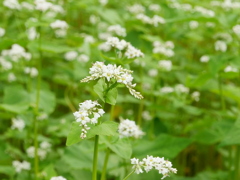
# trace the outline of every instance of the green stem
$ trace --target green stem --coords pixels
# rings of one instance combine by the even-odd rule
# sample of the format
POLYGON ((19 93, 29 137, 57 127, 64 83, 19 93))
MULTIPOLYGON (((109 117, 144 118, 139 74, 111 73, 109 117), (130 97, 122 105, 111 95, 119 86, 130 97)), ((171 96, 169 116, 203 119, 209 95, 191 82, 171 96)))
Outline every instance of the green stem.
POLYGON ((135 169, 127 175, 123 180, 127 180, 135 171, 135 169))
POLYGON ((224 112, 226 108, 224 99, 223 94, 222 88, 221 77, 220 72, 218 75, 218 86, 220 94, 221 103, 221 107, 224 112))
POLYGON ((107 148, 106 155, 105 156, 104 163, 102 171, 101 180, 105 180, 106 178, 106 172, 108 161, 110 154, 110 150, 111 149, 107 148))
POLYGON ((239 171, 240 167, 240 146, 237 146, 236 149, 235 165, 235 180, 239 180, 240 179, 240 175, 239 171))
POLYGON ((95 138, 94 150, 93 163, 93 169, 92 180, 97 180, 97 171, 98 157, 98 147, 99 135, 96 135, 95 138))

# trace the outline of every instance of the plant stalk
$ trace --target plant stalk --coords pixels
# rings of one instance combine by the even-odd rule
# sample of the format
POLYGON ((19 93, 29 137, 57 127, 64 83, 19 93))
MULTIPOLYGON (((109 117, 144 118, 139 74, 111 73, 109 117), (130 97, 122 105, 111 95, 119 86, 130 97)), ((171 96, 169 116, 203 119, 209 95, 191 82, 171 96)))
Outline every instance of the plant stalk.
POLYGON ((127 180, 135 171, 135 169, 127 175, 123 180, 127 180))

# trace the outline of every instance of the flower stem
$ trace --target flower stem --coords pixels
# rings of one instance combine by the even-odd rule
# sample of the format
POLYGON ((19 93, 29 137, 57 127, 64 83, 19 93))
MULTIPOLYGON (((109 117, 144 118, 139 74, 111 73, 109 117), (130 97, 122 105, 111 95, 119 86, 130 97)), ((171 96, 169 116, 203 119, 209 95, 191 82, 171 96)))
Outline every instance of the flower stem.
POLYGON ((135 171, 135 169, 127 175, 123 180, 127 180, 135 171))
POLYGON ((106 171, 109 157, 110 153, 110 149, 108 148, 107 148, 105 157, 104 162, 104 163, 102 171, 101 180, 105 180, 106 178, 106 171))
POLYGON ((96 135, 95 138, 94 150, 93 163, 93 169, 92 180, 97 180, 97 171, 98 157, 98 147, 99 135, 96 135))

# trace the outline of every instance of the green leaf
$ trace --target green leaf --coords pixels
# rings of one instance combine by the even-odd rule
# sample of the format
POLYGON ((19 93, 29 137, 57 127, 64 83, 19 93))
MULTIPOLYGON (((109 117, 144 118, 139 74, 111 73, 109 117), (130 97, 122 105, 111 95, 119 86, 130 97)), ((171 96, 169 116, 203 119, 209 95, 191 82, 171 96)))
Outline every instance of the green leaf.
POLYGON ((79 142, 83 140, 83 139, 80 138, 81 130, 82 128, 80 127, 78 122, 73 122, 69 133, 67 137, 66 145, 69 146, 70 146, 79 142))
POLYGON ((112 24, 123 24, 122 22, 122 18, 118 15, 117 11, 116 11, 113 9, 105 9, 104 11, 100 10, 98 12, 101 17, 107 21, 112 24))
POLYGON ((46 179, 51 179, 51 177, 57 176, 57 174, 54 168, 53 164, 49 164, 49 165, 45 167, 43 171, 46 173, 46 179))
POLYGON ((119 138, 119 134, 118 136, 112 137, 101 136, 100 141, 101 142, 105 144, 115 153, 119 156, 125 159, 130 159, 132 154, 132 147, 130 142, 129 139, 125 138, 119 138))
POLYGON ((99 79, 97 83, 94 87, 94 91, 98 94, 99 98, 104 102, 105 102, 104 95, 104 91, 107 85, 106 84, 104 79, 102 78, 100 79, 99 79))
POLYGON ((4 91, 3 104, 0 104, 0 108, 4 109, 4 110, 16 113, 21 113, 25 111, 29 108, 30 104, 30 100, 28 92, 21 86, 19 85, 15 85, 17 86, 9 86, 4 88, 4 91))
POLYGON ((87 138, 90 138, 95 136, 96 135, 113 136, 118 135, 117 131, 118 127, 118 123, 111 121, 106 121, 101 124, 93 127, 89 130, 87 134, 87 138))
POLYGON ((117 99, 118 93, 117 88, 112 88, 114 89, 111 89, 107 92, 106 97, 106 103, 108 103, 112 105, 115 105, 117 101, 117 99))

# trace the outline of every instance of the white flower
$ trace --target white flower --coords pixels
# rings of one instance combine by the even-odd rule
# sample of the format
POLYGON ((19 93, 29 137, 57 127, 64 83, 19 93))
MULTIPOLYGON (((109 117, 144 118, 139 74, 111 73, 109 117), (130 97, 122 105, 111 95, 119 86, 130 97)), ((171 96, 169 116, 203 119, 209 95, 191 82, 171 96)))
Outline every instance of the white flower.
POLYGON ((89 20, 91 24, 95 24, 99 21, 99 17, 95 16, 96 15, 91 15, 89 18, 89 20))
POLYGON ((239 25, 235 25, 232 29, 234 33, 240 36, 240 25, 238 24, 239 25))
POLYGON ((5 33, 5 29, 4 29, 0 27, 0 37, 4 36, 5 33))
POLYGON ((137 49, 131 45, 129 44, 125 53, 125 55, 128 59, 140 57, 143 57, 145 55, 138 49, 137 49))
POLYGON ((25 73, 30 75, 31 78, 32 76, 32 78, 37 76, 38 74, 38 70, 34 67, 25 67, 24 70, 25 73))
POLYGON ((55 177, 51 177, 51 179, 49 180, 68 180, 62 176, 57 176, 55 177))
POLYGON ((64 57, 67 61, 71 61, 76 59, 78 55, 79 54, 75 51, 70 51, 66 53, 65 53, 64 57))
POLYGON ((175 91, 178 93, 188 93, 189 92, 189 88, 186 87, 182 84, 177 84, 175 87, 175 91))
POLYGON ((227 66, 224 70, 224 72, 238 72, 238 69, 234 67, 229 65, 230 66, 227 66))
POLYGON ((158 170, 159 174, 161 174, 164 176, 160 179, 163 179, 168 176, 169 176, 170 173, 177 173, 177 169, 173 168, 172 169, 172 164, 170 161, 166 160, 164 160, 164 158, 149 156, 148 156, 141 161, 140 160, 136 158, 132 158, 131 160, 131 164, 134 166, 132 168, 134 169, 136 174, 143 173, 142 167, 146 172, 148 172, 153 169, 154 169, 158 170))
POLYGON ((53 29, 67 29, 68 27, 68 23, 67 25, 66 21, 58 20, 55 21, 50 24, 50 27, 53 29))
POLYGON ((129 6, 127 9, 132 13, 135 14, 139 14, 145 12, 145 7, 140 4, 134 4, 133 6, 129 6))
POLYGON ((48 2, 45 0, 35 0, 34 2, 36 6, 35 5, 35 9, 40 11, 44 12, 52 8, 53 4, 49 2, 48 2))
POLYGON ((39 34, 37 32, 35 27, 32 27, 28 29, 27 32, 28 38, 29 40, 33 40, 39 37, 39 34))
POLYGON ((161 93, 166 94, 174 92, 174 89, 172 87, 164 86, 166 87, 162 87, 160 90, 161 93))
POLYGON ((30 170, 31 168, 31 164, 29 162, 25 161, 22 162, 18 161, 16 161, 16 160, 12 162, 13 167, 14 167, 16 172, 19 173, 23 170, 30 170))
POLYGON ((111 33, 105 32, 103 33, 99 33, 98 38, 102 40, 106 40, 112 36, 111 33))
POLYGON ((135 121, 132 121, 128 119, 124 119, 126 120, 121 120, 120 125, 119 123, 118 131, 120 135, 120 138, 128 137, 141 138, 145 133, 139 128, 140 127, 136 125, 135 121))
POLYGON ((154 15, 151 21, 152 21, 152 24, 156 27, 160 24, 164 24, 165 23, 165 19, 157 15, 154 15))
POLYGON ((150 112, 145 110, 145 111, 142 112, 142 116, 144 120, 148 121, 152 120, 152 115, 151 117, 150 112))
POLYGON ((82 54, 78 56, 77 59, 79 62, 88 62, 89 60, 89 56, 85 55, 86 54, 82 54))
POLYGON ((79 127, 80 126, 82 127, 82 131, 80 136, 82 139, 86 138, 87 131, 91 128, 87 126, 89 125, 87 124, 97 124, 98 121, 97 120, 105 113, 103 109, 100 108, 100 104, 99 104, 95 101, 87 100, 82 103, 79 104, 79 110, 73 113, 77 122, 81 122, 80 123, 79 127))
POLYGON ((8 70, 12 69, 12 63, 8 61, 4 58, 0 56, 0 65, 2 66, 3 70, 8 70))
POLYGON ((189 24, 190 29, 194 29, 198 28, 199 24, 197 21, 190 21, 189 24))
POLYGON ((111 49, 111 45, 104 43, 103 43, 99 45, 98 48, 98 49, 103 51, 106 52, 110 51, 111 49))
POLYGON ((11 82, 16 81, 17 78, 16 77, 14 73, 9 73, 8 76, 8 82, 11 82))
POLYGON ((223 41, 219 40, 215 42, 215 49, 216 51, 220 51, 225 52, 227 49, 227 44, 223 41))
MULTIPOLYGON (((37 153, 39 158, 42 160, 46 158, 47 154, 50 150, 50 146, 49 148, 47 148, 43 145, 47 145, 45 144, 40 144, 40 148, 39 146, 37 153)), ((35 156, 35 147, 33 146, 29 146, 31 147, 27 148, 26 153, 27 151, 27 156, 30 158, 34 158, 35 156)))
POLYGON ((105 6, 108 2, 108 0, 99 0, 99 3, 103 6, 105 6))
POLYGON ((151 77, 156 77, 158 74, 158 70, 156 69, 151 69, 148 71, 148 75, 151 77))
POLYGON ((40 148, 47 150, 49 150, 50 149, 52 145, 48 142, 47 141, 43 141, 42 143, 41 141, 40 148))
POLYGON ((202 57, 201 55, 200 62, 205 63, 209 61, 210 59, 210 57, 206 55, 203 55, 202 57))
POLYGON ((149 10, 153 11, 154 12, 158 12, 162 9, 161 8, 159 4, 150 4, 149 6, 149 10))
POLYGON ((35 6, 27 2, 22 2, 21 4, 22 8, 24 8, 30 10, 34 10, 35 7, 33 7, 35 6))
POLYGON ((162 69, 166 71, 171 71, 172 67, 172 62, 169 60, 160 60, 158 64, 161 70, 162 69))
POLYGON ((200 98, 200 92, 196 91, 192 93, 191 96, 194 100, 198 102, 200 98))
POLYGON ((18 119, 14 118, 12 120, 12 124, 11 128, 14 129, 19 129, 17 130, 22 131, 24 129, 25 125, 25 124, 24 120, 17 118, 18 119))
POLYGON ((126 29, 122 27, 118 24, 117 25, 113 25, 108 27, 107 31, 111 33, 115 33, 118 37, 119 36, 125 37, 126 35, 126 29))
POLYGON ((175 53, 174 52, 172 49, 174 48, 174 43, 171 41, 167 41, 164 43, 163 43, 159 41, 154 41, 153 44, 154 48, 153 49, 153 53, 157 53, 162 54, 168 57, 170 57, 174 56, 175 53))
POLYGON ((4 0, 3 3, 3 5, 11 9, 19 9, 17 10, 21 9, 21 5, 19 4, 18 0, 4 0))

